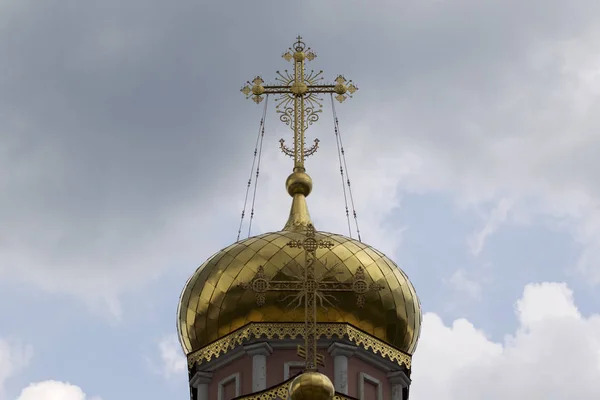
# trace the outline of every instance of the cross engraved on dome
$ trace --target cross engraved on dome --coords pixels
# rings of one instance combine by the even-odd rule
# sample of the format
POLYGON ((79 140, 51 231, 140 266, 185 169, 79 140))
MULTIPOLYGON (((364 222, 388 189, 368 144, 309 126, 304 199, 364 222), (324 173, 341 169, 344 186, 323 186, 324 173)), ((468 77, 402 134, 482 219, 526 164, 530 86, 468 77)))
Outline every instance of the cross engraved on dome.
POLYGON ((263 101, 263 95, 278 94, 276 110, 280 115, 280 120, 290 127, 294 133, 294 144, 293 149, 286 147, 282 138, 280 142, 280 149, 287 155, 294 158, 295 168, 304 168, 304 160, 317 151, 319 142, 316 138, 313 146, 305 149, 305 130, 319 119, 319 114, 322 110, 322 99, 317 96, 321 94, 331 93, 340 103, 351 97, 358 89, 352 82, 340 75, 335 79, 335 84, 321 84, 323 71, 305 73, 305 62, 316 58, 316 54, 309 48, 305 44, 299 35, 295 44, 282 56, 285 60, 294 64, 293 73, 286 70, 283 73, 277 70, 276 85, 264 85, 264 80, 257 76, 252 82, 248 82, 241 90, 244 95, 258 104, 263 101))
POLYGON ((258 307, 264 305, 266 293, 271 291, 288 292, 294 292, 293 301, 300 303, 304 300, 305 312, 305 330, 304 334, 305 344, 298 347, 298 354, 306 360, 306 371, 317 371, 317 364, 323 365, 323 356, 317 353, 317 299, 323 307, 323 301, 327 301, 328 293, 335 292, 354 292, 357 296, 357 307, 363 307, 365 303, 365 295, 369 292, 383 290, 384 286, 374 283, 368 284, 366 280, 366 273, 362 266, 358 268, 351 282, 323 281, 324 277, 316 278, 314 264, 316 257, 316 250, 320 248, 331 248, 334 244, 329 241, 316 239, 314 225, 308 224, 306 231, 306 238, 302 240, 292 240, 287 245, 293 248, 299 248, 305 250, 305 262, 304 275, 300 280, 289 281, 269 280, 264 273, 264 268, 260 266, 254 278, 248 283, 242 284, 243 288, 251 290, 255 293, 258 307))

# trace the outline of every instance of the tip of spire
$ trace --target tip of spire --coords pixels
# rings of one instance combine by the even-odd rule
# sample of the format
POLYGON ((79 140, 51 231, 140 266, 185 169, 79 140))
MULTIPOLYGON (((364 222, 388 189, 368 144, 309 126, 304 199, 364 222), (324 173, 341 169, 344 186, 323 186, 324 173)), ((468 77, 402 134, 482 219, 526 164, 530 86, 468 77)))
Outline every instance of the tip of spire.
POLYGON ((293 196, 291 208, 288 220, 283 229, 283 231, 296 232, 300 233, 305 232, 308 226, 313 224, 308 210, 305 194, 299 193, 293 196))

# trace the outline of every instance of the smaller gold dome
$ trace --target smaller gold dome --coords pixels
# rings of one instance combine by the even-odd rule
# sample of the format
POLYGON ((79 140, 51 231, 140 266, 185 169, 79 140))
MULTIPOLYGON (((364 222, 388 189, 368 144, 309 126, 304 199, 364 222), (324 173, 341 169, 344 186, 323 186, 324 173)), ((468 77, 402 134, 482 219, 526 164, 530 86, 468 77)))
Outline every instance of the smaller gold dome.
POLYGON ((332 400, 335 393, 334 387, 330 379, 325 375, 315 371, 307 371, 298 376, 291 382, 289 390, 289 400, 332 400))

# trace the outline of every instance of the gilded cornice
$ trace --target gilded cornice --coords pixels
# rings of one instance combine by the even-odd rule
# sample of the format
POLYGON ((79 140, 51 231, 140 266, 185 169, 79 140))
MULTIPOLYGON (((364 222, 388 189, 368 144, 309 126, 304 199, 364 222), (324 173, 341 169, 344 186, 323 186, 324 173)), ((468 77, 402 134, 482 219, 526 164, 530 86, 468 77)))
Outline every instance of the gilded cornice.
MULTIPOLYGON (((223 355, 237 347, 252 340, 262 339, 275 340, 304 338, 304 323, 267 323, 253 322, 188 355, 188 366, 191 370, 197 363, 208 362, 223 355)), ((411 355, 400 350, 346 323, 317 323, 316 337, 330 339, 335 337, 348 340, 355 345, 373 353, 381 356, 395 363, 400 367, 411 368, 411 355)))

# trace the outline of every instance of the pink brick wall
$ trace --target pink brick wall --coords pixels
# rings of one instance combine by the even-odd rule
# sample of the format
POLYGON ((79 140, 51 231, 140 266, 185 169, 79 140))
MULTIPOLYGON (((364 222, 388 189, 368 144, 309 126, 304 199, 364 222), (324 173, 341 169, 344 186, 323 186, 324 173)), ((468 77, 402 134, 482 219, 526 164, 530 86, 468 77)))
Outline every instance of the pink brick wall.
MULTIPOLYGON (((241 395, 250 393, 252 389, 252 356, 245 355, 215 372, 209 386, 209 399, 218 399, 218 382, 236 373, 240 373, 241 395)), ((348 361, 348 382, 349 396, 359 397, 359 377, 361 372, 368 374, 381 382, 383 387, 383 399, 391 399, 391 388, 385 372, 356 357, 350 357, 348 361)), ((296 354, 296 349, 276 349, 267 359, 267 388, 280 384, 284 379, 284 363, 291 361, 302 361, 296 354)), ((327 353, 326 349, 318 349, 325 358, 325 367, 320 367, 319 371, 334 381, 334 365, 333 358, 327 353)), ((375 399, 375 388, 371 385, 365 385, 365 395, 368 400, 375 399)), ((227 388, 227 391, 231 390, 232 386, 227 388)))
POLYGON ((214 372, 213 377, 209 386, 209 399, 218 399, 218 386, 219 382, 235 373, 240 373, 240 383, 241 395, 250 393, 252 388, 252 360, 250 356, 245 355, 240 358, 214 372))
MULTIPOLYGON (((297 354, 297 349, 276 349, 271 355, 267 357, 267 388, 281 383, 284 379, 284 363, 291 361, 303 361, 297 354)), ((333 360, 326 350, 327 349, 319 349, 319 352, 325 356, 325 367, 319 367, 320 372, 333 379, 333 360)))
MULTIPOLYGON (((348 395, 359 398, 358 390, 360 373, 363 372, 380 381, 383 387, 383 399, 391 399, 391 386, 388 381, 386 372, 385 372, 370 364, 356 357, 351 357, 348 362, 348 395)), ((370 400, 371 399, 365 392, 366 399, 370 400)), ((377 397, 371 397, 374 399, 377 397)))

